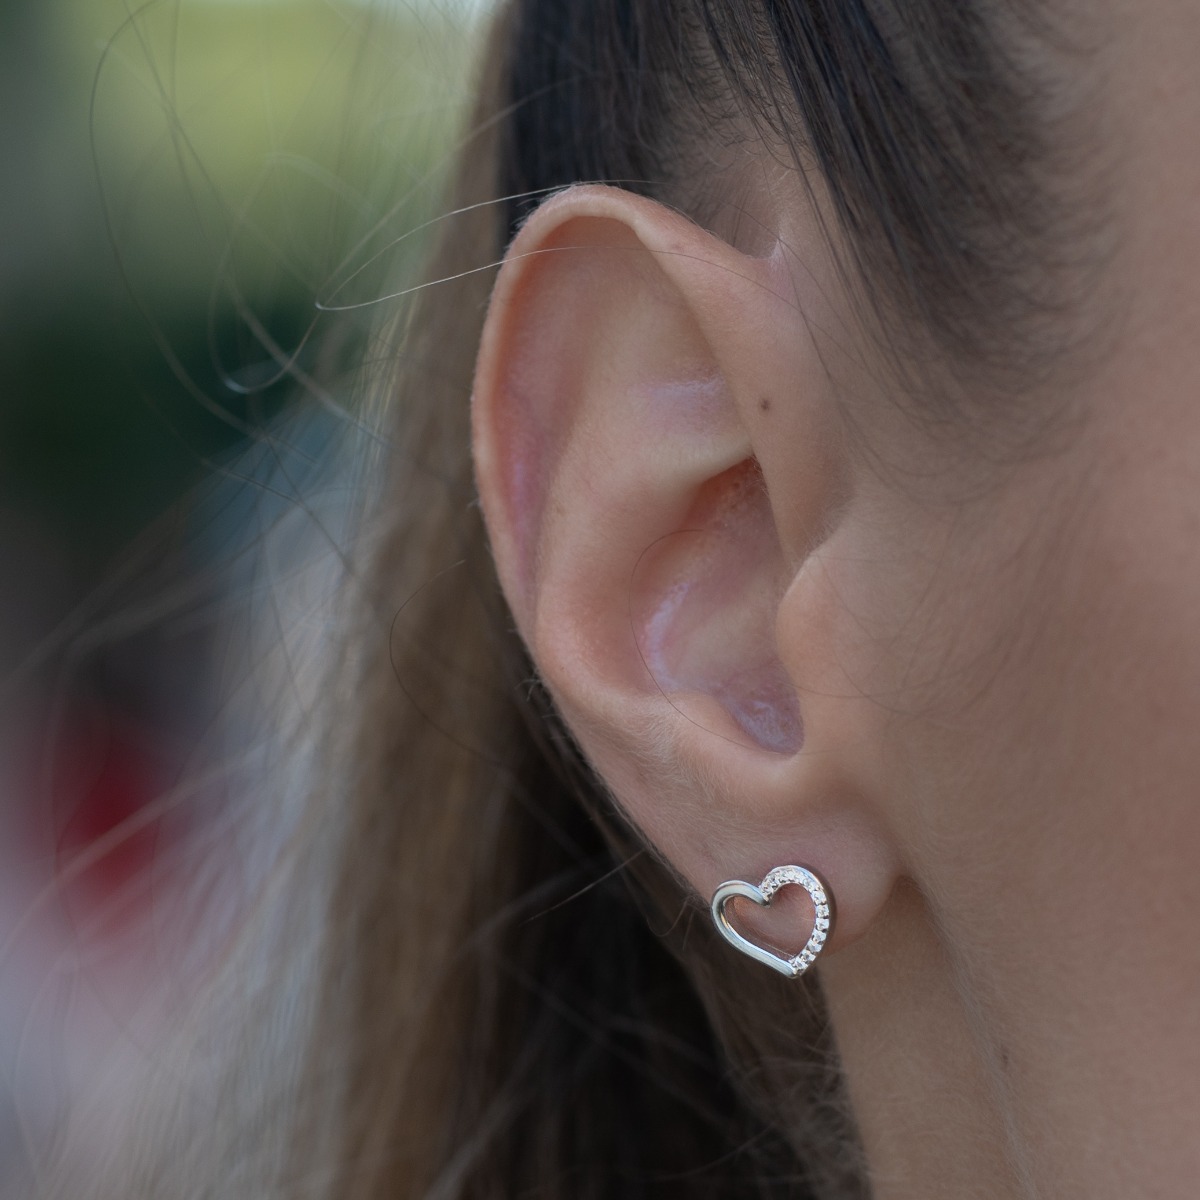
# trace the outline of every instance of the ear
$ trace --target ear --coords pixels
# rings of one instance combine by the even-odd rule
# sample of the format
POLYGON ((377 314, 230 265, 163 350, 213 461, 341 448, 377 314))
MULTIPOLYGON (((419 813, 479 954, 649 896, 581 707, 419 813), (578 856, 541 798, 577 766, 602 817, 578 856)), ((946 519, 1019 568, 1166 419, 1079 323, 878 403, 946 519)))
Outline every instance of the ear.
POLYGON ((477 369, 473 414, 478 483, 502 586, 538 668, 583 749, 635 823, 704 898, 731 876, 757 883, 772 866, 799 861, 822 872, 837 896, 839 916, 830 951, 861 935, 884 904, 896 874, 895 857, 861 771, 864 730, 842 708, 847 690, 830 677, 829 591, 813 566, 843 507, 848 480, 837 406, 809 326, 817 292, 798 288, 781 245, 764 258, 745 254, 660 204, 615 189, 587 186, 559 194, 534 213, 509 250, 491 302, 477 369))

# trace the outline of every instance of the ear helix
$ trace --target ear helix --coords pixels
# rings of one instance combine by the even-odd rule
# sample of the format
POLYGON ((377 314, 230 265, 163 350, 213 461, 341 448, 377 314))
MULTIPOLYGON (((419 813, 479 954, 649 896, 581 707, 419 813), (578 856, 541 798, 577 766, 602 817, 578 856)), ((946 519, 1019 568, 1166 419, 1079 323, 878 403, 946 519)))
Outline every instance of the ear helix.
POLYGON ((726 881, 716 889, 711 902, 711 912, 716 928, 723 938, 744 954, 768 966, 789 978, 798 978, 807 972, 820 955, 832 931, 834 918, 834 905, 829 888, 811 868, 798 865, 786 865, 771 869, 758 886, 739 880, 726 881), (733 927, 726 913, 726 906, 735 898, 745 899, 761 907, 769 907, 773 898, 782 888, 795 885, 804 888, 812 901, 814 912, 813 929, 803 950, 791 957, 776 953, 745 937, 733 927))

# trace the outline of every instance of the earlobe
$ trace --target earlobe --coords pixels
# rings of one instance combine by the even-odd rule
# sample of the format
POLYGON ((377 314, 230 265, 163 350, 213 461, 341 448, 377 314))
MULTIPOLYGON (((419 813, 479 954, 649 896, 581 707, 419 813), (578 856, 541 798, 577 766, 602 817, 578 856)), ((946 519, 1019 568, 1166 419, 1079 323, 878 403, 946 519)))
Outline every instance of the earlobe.
POLYGON ((779 862, 806 861, 825 872, 841 901, 840 940, 866 925, 890 888, 892 865, 835 763, 805 742, 802 706, 777 644, 777 621, 798 570, 827 531, 844 495, 834 417, 823 373, 781 266, 782 259, 751 258, 661 205, 614 189, 584 186, 560 195, 535 212, 510 249, 492 298, 477 370, 473 414, 477 477, 497 567, 521 634, 572 731, 632 819, 705 897, 732 875, 757 879, 779 862), (856 843, 873 861, 855 866, 856 886, 835 877, 856 843))

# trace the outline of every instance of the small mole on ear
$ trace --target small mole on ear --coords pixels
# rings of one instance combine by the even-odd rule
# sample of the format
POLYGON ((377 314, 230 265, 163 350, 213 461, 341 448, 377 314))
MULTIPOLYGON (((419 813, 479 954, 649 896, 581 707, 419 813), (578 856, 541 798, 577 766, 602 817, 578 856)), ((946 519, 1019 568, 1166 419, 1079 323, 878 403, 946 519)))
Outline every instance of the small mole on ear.
POLYGON ((766 396, 762 396, 759 401, 759 408, 760 412, 766 413, 770 411, 771 405, 771 400, 766 396))

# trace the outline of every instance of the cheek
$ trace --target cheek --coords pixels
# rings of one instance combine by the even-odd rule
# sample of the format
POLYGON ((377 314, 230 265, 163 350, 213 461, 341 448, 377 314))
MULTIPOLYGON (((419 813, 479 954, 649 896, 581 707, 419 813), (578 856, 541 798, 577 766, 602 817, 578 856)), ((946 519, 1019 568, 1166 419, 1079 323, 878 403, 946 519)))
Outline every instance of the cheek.
POLYGON ((1200 581, 1200 480, 1180 448, 1200 442, 1178 429, 1176 447, 1165 454, 1147 443, 1129 444, 1109 464, 1083 518, 1073 569, 1065 572, 1045 639, 1062 643, 1062 670, 1058 677, 1040 670, 1041 689, 1060 714, 1053 780, 1079 833, 1076 859, 1094 860, 1108 872, 1109 892, 1122 892, 1117 880, 1136 882, 1137 904, 1109 902, 1106 919, 1121 928, 1120 957, 1136 958, 1143 969, 1159 975, 1171 957, 1186 959, 1193 941, 1191 912, 1200 900, 1200 873, 1194 868, 1200 838, 1200 581))
POLYGON ((1029 1013, 1050 1014, 1049 1029, 1060 1041, 1029 1056, 1031 1074, 1075 1045, 1083 1061, 1169 1062, 1171 1032, 1194 1022, 1200 986, 1200 952, 1194 930, 1200 892, 1200 485, 1186 448, 1200 443, 1177 432, 1170 450, 1122 439, 1118 454, 1083 444, 1063 459, 1030 465, 988 501, 988 515, 937 521, 912 513, 893 527, 895 543, 922 524, 942 530, 914 555, 892 555, 894 600, 888 659, 876 654, 874 686, 890 707, 884 778, 912 870, 977 1002, 997 1014, 1001 1037, 1029 1044, 1029 1013), (1155 1021, 1138 1017, 1153 1002, 1155 1021))

